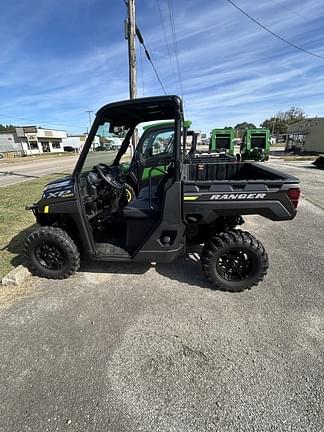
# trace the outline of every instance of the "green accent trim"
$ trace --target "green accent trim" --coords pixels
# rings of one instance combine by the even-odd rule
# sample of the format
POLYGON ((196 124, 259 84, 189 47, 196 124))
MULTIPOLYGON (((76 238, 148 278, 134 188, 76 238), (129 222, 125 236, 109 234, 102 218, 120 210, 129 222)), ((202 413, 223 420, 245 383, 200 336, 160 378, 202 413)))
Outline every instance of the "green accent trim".
MULTIPOLYGON (((147 125, 143 127, 144 132, 145 131, 159 127, 168 126, 174 126, 174 121, 167 121, 163 122, 160 122, 147 125)), ((188 128, 192 125, 192 121, 188 120, 184 120, 183 125, 184 128, 188 128)))
POLYGON ((198 199, 198 196, 184 196, 184 201, 194 201, 198 199))
POLYGON ((174 121, 166 121, 164 122, 160 122, 152 124, 147 125, 143 127, 143 130, 146 131, 150 129, 153 129, 157 127, 166 126, 174 126, 174 121))
MULTIPOLYGON (((147 167, 149 168, 144 168, 143 172, 142 173, 141 181, 145 181, 149 179, 149 173, 151 169, 151 167, 147 167)), ((164 175, 164 174, 156 170, 153 170, 151 173, 151 177, 160 177, 164 175)), ((155 167, 162 170, 166 169, 165 168, 164 165, 162 166, 155 167)))

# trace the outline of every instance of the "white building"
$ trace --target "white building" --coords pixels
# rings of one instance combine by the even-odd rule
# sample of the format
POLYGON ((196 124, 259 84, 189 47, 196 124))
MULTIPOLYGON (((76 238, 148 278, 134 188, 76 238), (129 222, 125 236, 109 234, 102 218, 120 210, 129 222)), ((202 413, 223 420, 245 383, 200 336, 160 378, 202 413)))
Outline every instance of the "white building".
MULTIPOLYGON (((87 134, 81 134, 77 135, 68 135, 65 139, 64 137, 62 141, 63 143, 63 148, 66 147, 70 147, 74 148, 76 152, 80 152, 82 149, 84 145, 87 138, 87 134)), ((100 146, 100 141, 98 136, 95 136, 94 140, 93 141, 93 146, 96 147, 100 146)))
POLYGON ((46 129, 41 127, 31 126, 25 126, 21 127, 16 127, 16 135, 17 139, 21 142, 23 150, 27 155, 38 154, 52 152, 63 152, 63 144, 62 140, 67 137, 66 131, 60 130, 50 129, 46 129))

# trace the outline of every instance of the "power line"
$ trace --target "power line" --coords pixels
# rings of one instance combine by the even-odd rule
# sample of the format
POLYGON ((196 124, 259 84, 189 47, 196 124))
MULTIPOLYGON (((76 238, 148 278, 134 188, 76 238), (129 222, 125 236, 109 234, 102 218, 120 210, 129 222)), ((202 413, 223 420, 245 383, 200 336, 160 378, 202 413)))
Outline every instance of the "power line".
POLYGON ((144 77, 143 66, 143 62, 142 49, 142 45, 139 46, 140 56, 141 72, 142 89, 142 94, 144 98, 145 92, 144 77))
POLYGON ((171 52, 167 38, 166 29, 164 21, 161 7, 160 2, 160 0, 157 0, 157 3, 159 14, 160 19, 163 33, 164 37, 165 44, 167 49, 171 70, 173 70, 174 66, 173 67, 171 52))
POLYGON ((167 94, 161 80, 156 67, 154 64, 152 59, 145 44, 144 39, 138 27, 136 27, 136 34, 141 45, 142 45, 147 58, 151 64, 162 89, 165 95, 167 94))
POLYGON ((294 48, 307 54, 321 59, 324 60, 324 56, 314 53, 303 48, 298 46, 297 45, 282 37, 276 33, 272 31, 266 27, 246 12, 235 3, 231 0, 227 0, 228 2, 251 20, 256 24, 267 32, 269 33, 283 42, 294 48))
POLYGON ((171 28, 171 32, 173 43, 175 57, 177 70, 178 74, 180 90, 182 98, 183 99, 184 99, 184 95, 182 81, 182 77, 179 60, 178 52, 178 48, 176 34, 176 29, 174 17, 173 5, 172 0, 168 0, 168 7, 170 20, 171 28))

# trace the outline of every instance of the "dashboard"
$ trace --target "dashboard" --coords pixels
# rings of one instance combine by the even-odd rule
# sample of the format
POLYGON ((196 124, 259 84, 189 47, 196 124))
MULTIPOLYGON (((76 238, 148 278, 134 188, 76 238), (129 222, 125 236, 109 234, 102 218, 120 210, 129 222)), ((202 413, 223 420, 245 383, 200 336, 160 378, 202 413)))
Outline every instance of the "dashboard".
POLYGON ((110 167, 104 164, 101 164, 94 166, 92 170, 84 174, 80 179, 82 200, 85 207, 86 213, 89 220, 98 223, 102 222, 117 212, 122 206, 126 204, 126 192, 125 187, 126 181, 126 177, 120 166, 114 166, 110 167))

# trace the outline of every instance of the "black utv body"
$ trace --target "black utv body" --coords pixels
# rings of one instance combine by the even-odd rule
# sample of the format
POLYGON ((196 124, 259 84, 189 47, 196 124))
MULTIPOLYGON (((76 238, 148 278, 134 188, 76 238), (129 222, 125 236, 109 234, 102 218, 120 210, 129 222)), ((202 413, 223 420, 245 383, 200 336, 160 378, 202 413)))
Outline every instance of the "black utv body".
POLYGON ((239 291, 257 284, 265 276, 268 266, 268 259, 263 245, 250 234, 235 228, 243 222, 242 215, 257 214, 276 221, 294 219, 299 196, 299 181, 295 178, 254 163, 205 156, 194 151, 186 155, 186 134, 183 117, 182 102, 178 96, 165 96, 130 100, 108 104, 99 110, 72 175, 50 183, 45 187, 41 200, 30 207, 41 227, 26 238, 26 252, 29 267, 35 274, 48 278, 65 278, 79 269, 80 252, 96 259, 110 261, 172 262, 186 252, 188 243, 200 244, 202 269, 216 288, 232 291, 239 291), (95 152, 93 146, 94 136, 99 135, 104 143, 104 137, 112 131, 125 137, 119 151, 95 152), (130 150, 134 132, 142 123, 165 120, 169 122, 145 130, 132 154, 130 150))

